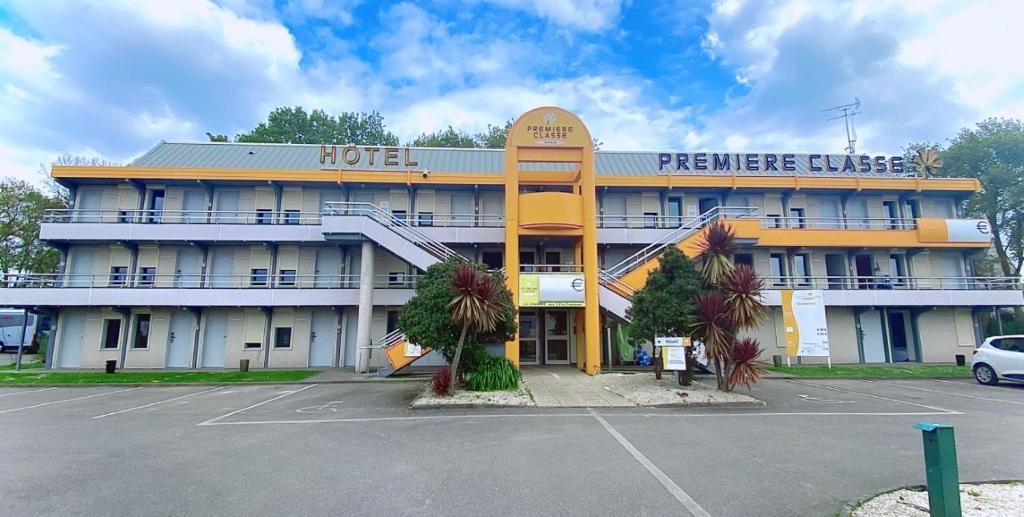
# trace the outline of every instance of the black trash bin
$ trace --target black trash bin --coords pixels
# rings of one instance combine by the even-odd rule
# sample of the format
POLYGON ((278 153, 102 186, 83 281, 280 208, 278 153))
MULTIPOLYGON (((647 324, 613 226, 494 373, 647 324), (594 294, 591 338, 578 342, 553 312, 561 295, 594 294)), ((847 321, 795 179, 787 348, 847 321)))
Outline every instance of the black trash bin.
POLYGON ((239 365, 239 371, 242 372, 247 372, 249 371, 249 367, 250 361, 249 359, 241 359, 239 365))
POLYGON ((961 366, 961 367, 966 365, 966 356, 963 354, 956 354, 955 357, 955 361, 957 366, 961 366))
POLYGON ((778 367, 782 366, 782 356, 780 355, 773 355, 772 358, 773 365, 774 367, 778 367))
POLYGON ((107 360, 105 363, 105 372, 109 374, 113 374, 116 370, 117 362, 116 360, 107 360))

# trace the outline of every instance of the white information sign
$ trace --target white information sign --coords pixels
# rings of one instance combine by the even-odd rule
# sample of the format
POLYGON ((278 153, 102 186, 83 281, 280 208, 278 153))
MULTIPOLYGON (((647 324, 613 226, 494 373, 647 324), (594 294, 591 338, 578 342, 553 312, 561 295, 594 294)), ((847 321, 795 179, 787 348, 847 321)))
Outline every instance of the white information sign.
POLYGON ((662 352, 664 359, 663 369, 671 371, 682 371, 686 370, 686 348, 679 346, 673 346, 669 347, 665 347, 662 352))
POLYGON ((782 294, 783 318, 787 352, 788 356, 830 357, 829 339, 822 290, 785 290, 782 294))

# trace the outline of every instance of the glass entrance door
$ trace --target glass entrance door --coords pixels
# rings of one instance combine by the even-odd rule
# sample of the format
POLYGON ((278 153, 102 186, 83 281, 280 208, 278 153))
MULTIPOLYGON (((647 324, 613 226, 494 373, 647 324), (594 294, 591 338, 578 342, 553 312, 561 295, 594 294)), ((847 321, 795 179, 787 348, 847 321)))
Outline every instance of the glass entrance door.
POLYGON ((519 346, 520 364, 539 364, 538 348, 539 342, 539 335, 538 316, 536 312, 532 311, 524 311, 520 313, 519 346))
POLYGON ((568 310, 562 309, 547 309, 545 312, 545 332, 544 336, 545 344, 545 364, 569 364, 569 314, 568 310))

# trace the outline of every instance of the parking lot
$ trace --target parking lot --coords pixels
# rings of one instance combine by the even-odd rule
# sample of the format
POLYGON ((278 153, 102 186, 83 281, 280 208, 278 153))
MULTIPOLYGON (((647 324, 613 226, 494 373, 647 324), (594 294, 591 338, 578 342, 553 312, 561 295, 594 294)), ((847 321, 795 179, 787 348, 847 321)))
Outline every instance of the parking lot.
POLYGON ((7 440, 0 477, 5 492, 4 515, 272 515, 276 514, 413 515, 435 514, 582 515, 835 515, 847 501, 896 486, 924 483, 920 433, 912 424, 928 420, 956 425, 961 480, 1024 479, 1024 445, 1024 386, 982 387, 970 381, 765 380, 751 394, 767 402, 765 408, 741 410, 620 408, 409 410, 407 405, 425 385, 416 383, 158 387, 0 387, 0 426, 7 440))

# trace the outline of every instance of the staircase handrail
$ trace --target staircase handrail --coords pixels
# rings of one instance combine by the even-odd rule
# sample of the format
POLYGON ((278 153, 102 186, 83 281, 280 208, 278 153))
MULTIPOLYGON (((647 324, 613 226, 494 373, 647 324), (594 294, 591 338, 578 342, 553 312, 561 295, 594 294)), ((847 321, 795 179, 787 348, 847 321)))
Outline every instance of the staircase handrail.
POLYGON ((400 329, 396 329, 382 337, 379 341, 382 347, 386 349, 390 347, 401 340, 405 339, 405 335, 400 329))
POLYGON ((609 277, 617 279, 634 270, 641 265, 649 261, 667 247, 678 243, 693 232, 709 225, 716 220, 727 218, 742 219, 757 218, 758 212, 756 207, 739 207, 717 206, 685 221, 676 229, 667 233, 654 242, 604 271, 609 277))
POLYGON ((323 215, 358 215, 367 216, 443 261, 455 258, 462 261, 466 261, 466 259, 450 248, 420 231, 401 218, 395 217, 390 211, 370 202, 325 202, 323 209, 323 215))

